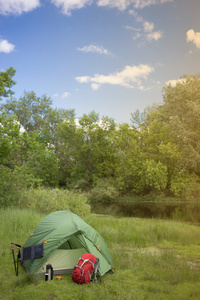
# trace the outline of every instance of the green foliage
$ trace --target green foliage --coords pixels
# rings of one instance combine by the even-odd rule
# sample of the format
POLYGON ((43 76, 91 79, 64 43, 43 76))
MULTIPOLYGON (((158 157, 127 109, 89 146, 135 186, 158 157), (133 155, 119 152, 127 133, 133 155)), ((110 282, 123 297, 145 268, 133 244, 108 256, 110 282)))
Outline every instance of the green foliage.
POLYGON ((115 127, 115 123, 107 118, 103 118, 99 123, 99 116, 94 111, 89 114, 84 116, 78 120, 78 124, 77 125, 73 119, 64 120, 58 127, 57 133, 57 142, 56 150, 59 161, 59 166, 61 170, 62 182, 66 181, 68 186, 73 186, 83 178, 91 185, 92 185, 94 178, 100 178, 112 175, 113 170, 112 166, 113 156, 110 136, 115 127))
POLYGON ((32 189, 27 189, 22 191, 19 203, 19 207, 24 208, 30 208, 45 214, 60 210, 66 210, 68 209, 73 212, 81 216, 84 216, 90 213, 90 206, 87 202, 87 198, 81 194, 66 190, 56 189, 47 189, 39 188, 35 189, 31 188, 32 189))
POLYGON ((38 184, 38 181, 30 175, 27 172, 24 167, 17 167, 13 170, 5 166, 0 166, 0 208, 5 207, 16 206, 19 204, 21 197, 22 191, 30 186, 38 184))
MULTIPOLYGON (((199 122, 200 114, 200 74, 192 76, 183 76, 176 86, 166 85, 163 90, 163 103, 159 105, 153 105, 145 109, 144 114, 137 111, 131 114, 131 121, 132 127, 128 124, 121 124, 117 126, 113 120, 107 117, 99 118, 99 114, 93 111, 75 120, 75 110, 55 109, 51 108, 52 100, 45 95, 38 98, 34 92, 24 92, 24 96, 18 99, 11 98, 1 105, 0 124, 0 165, 9 167, 11 171, 19 169, 25 174, 33 186, 41 185, 48 187, 63 187, 71 189, 87 191, 93 187, 99 188, 97 199, 105 199, 109 200, 116 199, 118 191, 124 194, 134 192, 138 194, 147 194, 154 191, 191 199, 199 198, 200 158, 199 142, 200 132, 199 122), (104 183, 106 190, 100 184, 102 179, 104 183), (109 182, 110 178, 114 179, 114 185, 109 182)), ((12 68, 0 74, 0 97, 8 96, 12 94, 11 88, 14 83, 11 79, 15 72, 12 68)))
POLYGON ((8 116, 5 112, 1 112, 3 113, 0 113, 0 163, 6 163, 8 158, 12 151, 16 148, 17 142, 17 140, 19 136, 19 126, 18 121, 15 115, 8 116))
POLYGON ((131 113, 131 124, 133 127, 134 128, 141 128, 144 124, 146 120, 147 108, 144 112, 140 112, 138 109, 133 113, 131 113))
POLYGON ((170 190, 175 194, 173 195, 179 196, 187 200, 196 200, 200 199, 200 180, 198 176, 194 174, 184 173, 180 173, 173 175, 171 179, 171 183, 170 190))
POLYGON ((177 83, 175 87, 173 87, 170 85, 164 87, 163 92, 164 105, 161 108, 160 120, 165 120, 170 128, 173 135, 172 137, 178 146, 181 148, 183 161, 185 169, 191 173, 196 173, 199 177, 200 158, 199 141, 200 129, 199 125, 200 107, 200 74, 192 76, 186 76, 186 75, 181 78, 182 82, 177 83))
POLYGON ((103 202, 114 201, 119 195, 119 193, 116 187, 116 184, 112 178, 108 178, 110 179, 100 179, 97 183, 95 187, 93 189, 90 198, 92 202, 103 202))
POLYGON ((138 144, 138 137, 136 132, 127 124, 122 124, 113 134, 112 138, 113 142, 113 149, 115 161, 114 162, 114 168, 115 168, 114 172, 117 183, 118 189, 123 192, 128 192, 136 188, 137 183, 138 185, 138 169, 142 162, 142 154, 140 148, 138 144))
POLYGON ((144 187, 146 186, 148 189, 148 187, 159 190, 165 189, 167 185, 167 167, 160 162, 156 163, 154 160, 147 160, 143 163, 142 168, 143 169, 139 172, 140 178, 141 176, 141 181, 144 187))
POLYGON ((11 78, 15 75, 16 71, 14 68, 11 67, 5 71, 1 71, 0 74, 0 100, 2 100, 1 96, 6 97, 13 95, 15 93, 10 89, 17 83, 11 78))
POLYGON ((22 166, 26 173, 30 176, 36 180, 44 185, 49 186, 58 186, 58 170, 57 157, 56 157, 53 145, 47 143, 43 141, 43 134, 41 131, 40 133, 36 132, 29 134, 25 132, 20 135, 18 142, 18 146, 17 150, 12 154, 17 160, 17 165, 22 166))
POLYGON ((17 116, 21 127, 25 129, 28 132, 35 131, 41 129, 44 125, 49 112, 52 101, 50 98, 45 95, 41 97, 37 97, 35 93, 33 91, 31 92, 24 92, 24 96, 20 98, 19 99, 19 100, 11 98, 4 104, 0 107, 4 110, 6 110, 7 113, 11 114, 15 113, 17 116))

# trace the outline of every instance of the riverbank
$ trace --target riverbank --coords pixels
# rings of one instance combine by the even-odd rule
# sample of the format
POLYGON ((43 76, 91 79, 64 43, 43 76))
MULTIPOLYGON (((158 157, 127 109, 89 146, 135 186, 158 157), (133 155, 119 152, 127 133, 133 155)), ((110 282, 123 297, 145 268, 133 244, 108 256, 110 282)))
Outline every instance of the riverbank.
POLYGON ((200 298, 200 273, 199 269, 200 265, 200 232, 199 227, 185 223, 163 220, 128 218, 118 218, 110 216, 98 215, 93 214, 84 218, 85 221, 96 229, 104 238, 111 253, 115 266, 115 270, 114 274, 106 274, 104 277, 105 286, 101 283, 79 286, 72 282, 71 275, 64 275, 61 281, 54 280, 50 282, 45 282, 43 277, 29 277, 21 266, 18 278, 15 275, 10 244, 11 241, 23 244, 32 231, 44 215, 31 210, 8 209, 0 211, 0 223, 1 229, 0 234, 1 252, 0 269, 1 267, 0 280, 1 293, 0 299, 80 299, 137 299, 169 299, 184 300, 200 298))

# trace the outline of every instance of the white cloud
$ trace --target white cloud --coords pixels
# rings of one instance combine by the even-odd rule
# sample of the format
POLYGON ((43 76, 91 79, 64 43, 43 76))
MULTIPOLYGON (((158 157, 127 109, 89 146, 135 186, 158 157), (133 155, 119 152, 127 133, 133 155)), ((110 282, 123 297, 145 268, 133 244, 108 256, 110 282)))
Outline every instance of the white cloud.
POLYGON ((133 0, 130 2, 134 2, 135 4, 135 6, 134 4, 135 8, 141 8, 141 9, 147 6, 155 5, 157 4, 161 4, 169 2, 174 2, 174 0, 133 0))
POLYGON ((174 87, 178 84, 176 83, 183 83, 187 80, 184 78, 182 79, 174 80, 170 80, 166 82, 165 81, 165 85, 172 85, 170 86, 174 87))
POLYGON ((91 83, 91 89, 96 90, 103 84, 117 85, 129 88, 133 88, 144 89, 144 88, 141 81, 143 79, 147 79, 148 75, 155 70, 154 69, 154 68, 148 65, 142 65, 142 64, 138 66, 132 65, 134 66, 127 66, 120 72, 113 73, 108 75, 95 74, 93 77, 89 76, 83 76, 74 78, 79 82, 82 83, 91 83))
POLYGON ((154 23, 152 22, 143 21, 143 33, 141 29, 134 28, 130 26, 126 26, 126 29, 134 31, 137 31, 137 35, 136 33, 133 37, 132 36, 133 40, 139 39, 137 38, 142 38, 144 40, 153 41, 151 40, 156 40, 156 41, 162 37, 163 33, 160 31, 153 31, 154 27, 154 23), (139 32, 140 30, 140 33, 138 33, 139 32))
POLYGON ((162 37, 162 33, 161 31, 153 32, 154 26, 154 24, 152 23, 150 23, 146 21, 143 23, 144 29, 145 34, 146 32, 146 36, 147 40, 151 41, 152 40, 156 40, 156 41, 162 37))
POLYGON ((36 8, 40 6, 40 0, 0 0, 0 14, 4 15, 8 15, 12 14, 16 15, 20 15, 25 12, 25 13, 31 11, 36 8))
POLYGON ((133 37, 132 35, 133 40, 135 40, 141 37, 141 35, 142 34, 139 33, 135 34, 133 37))
POLYGON ((61 97, 62 99, 66 98, 71 94, 68 92, 64 92, 61 97))
POLYGON ((64 14, 69 15, 71 15, 71 10, 77 9, 81 9, 82 8, 86 5, 88 5, 92 3, 92 0, 51 0, 51 1, 57 8, 61 8, 61 12, 64 14))
POLYGON ((136 28, 129 26, 125 26, 126 29, 129 30, 136 32, 134 36, 132 36, 133 40, 135 40, 141 37, 141 34, 138 32, 141 32, 141 29, 140 28, 136 28))
POLYGON ((59 97, 59 95, 60 94, 57 93, 53 94, 52 98, 53 97, 59 97))
POLYGON ((140 16, 138 14, 135 10, 131 9, 128 11, 129 14, 134 16, 134 17, 137 22, 143 22, 143 18, 140 16))
POLYGON ((193 42, 195 44, 196 48, 200 49, 200 32, 196 32, 192 29, 191 29, 187 31, 186 36, 187 36, 186 41, 189 42, 193 42))
POLYGON ((13 51, 14 51, 15 46, 7 41, 7 40, 0 39, 0 52, 9 53, 13 51))
MULTIPOLYGON (((67 15, 71 15, 71 11, 77 9, 81 9, 87 5, 91 5, 93 2, 97 2, 97 6, 106 6, 112 8, 116 8, 120 10, 124 10, 129 7, 138 9, 139 8, 141 9, 147 6, 158 4, 162 4, 166 2, 172 2, 175 0, 117 0, 96 0, 98 1, 90 0, 49 0, 58 8, 60 8, 62 13, 67 15)), ((35 9, 40 6, 41 0, 0 0, 0 14, 7 15, 13 14, 18 15, 31 11, 35 9)), ((133 12, 133 8, 129 10, 133 12)))
POLYGON ((150 23, 146 21, 143 23, 144 29, 144 31, 147 32, 152 32, 152 31, 154 28, 154 24, 152 23, 150 23))
POLYGON ((120 10, 124 10, 128 8, 130 6, 132 6, 137 9, 139 8, 141 9, 147 6, 158 4, 162 4, 168 2, 172 2, 175 0, 117 0, 119 1, 113 0, 98 0, 97 4, 99 5, 97 6, 107 6, 112 8, 116 8, 120 10))
POLYGON ((92 44, 91 45, 82 47, 83 48, 77 48, 77 50, 88 53, 89 52, 97 53, 101 54, 110 55, 111 53, 106 49, 101 46, 97 46, 92 44))
POLYGON ((100 85, 96 83, 92 83, 91 86, 92 89, 95 90, 99 89, 100 85))
POLYGON ((162 32, 160 31, 156 31, 158 32, 152 32, 147 34, 147 36, 146 36, 149 41, 153 40, 157 40, 156 41, 162 37, 162 32))

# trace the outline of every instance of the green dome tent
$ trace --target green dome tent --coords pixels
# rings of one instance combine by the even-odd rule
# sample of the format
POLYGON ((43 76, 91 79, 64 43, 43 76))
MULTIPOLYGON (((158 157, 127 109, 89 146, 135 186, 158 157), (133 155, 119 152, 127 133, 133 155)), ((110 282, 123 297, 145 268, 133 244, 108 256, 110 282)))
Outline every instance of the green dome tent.
POLYGON ((63 211, 57 211, 45 217, 36 227, 34 231, 25 243, 22 249, 22 263, 28 274, 39 273, 45 273, 46 269, 46 264, 51 264, 54 270, 54 274, 71 273, 79 258, 85 252, 91 253, 100 259, 99 275, 102 276, 114 267, 110 253, 103 239, 99 233, 85 222, 81 218, 67 210, 63 211))

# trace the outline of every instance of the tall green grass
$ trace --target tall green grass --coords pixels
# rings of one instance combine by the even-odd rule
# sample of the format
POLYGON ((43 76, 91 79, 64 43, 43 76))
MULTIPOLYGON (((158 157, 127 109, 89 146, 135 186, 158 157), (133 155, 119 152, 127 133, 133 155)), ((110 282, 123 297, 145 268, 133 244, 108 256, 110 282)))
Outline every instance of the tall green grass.
POLYGON ((34 188, 29 189, 25 189, 21 192, 21 196, 18 202, 18 207, 23 208, 29 208, 47 214, 59 210, 65 210, 69 209, 74 213, 79 214, 81 217, 90 213, 90 206, 87 202, 87 198, 82 194, 77 193, 73 191, 64 190, 60 189, 52 189, 34 188))
POLYGON ((1 228, 0 235, 0 266, 1 270, 0 277, 0 299, 88 299, 140 299, 186 300, 200 298, 200 288, 199 284, 200 278, 200 232, 199 227, 178 222, 129 218, 117 218, 100 215, 88 215, 84 217, 84 220, 96 229, 103 237, 110 250, 115 266, 115 271, 113 275, 107 273, 104 277, 105 286, 101 283, 80 286, 72 282, 71 275, 64 275, 62 281, 57 281, 55 277, 51 282, 45 282, 44 277, 29 277, 21 266, 18 278, 15 275, 10 244, 11 241, 23 244, 38 223, 44 216, 44 214, 28 209, 7 209, 0 211, 0 224, 1 228))

